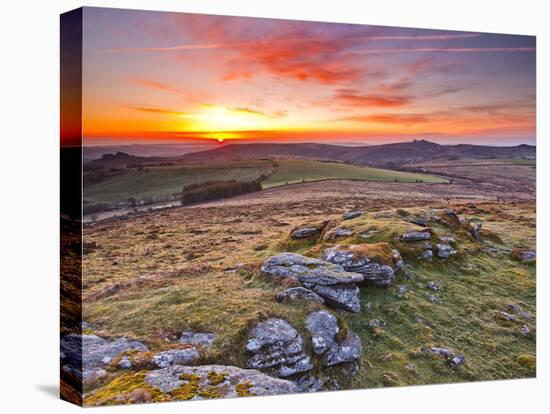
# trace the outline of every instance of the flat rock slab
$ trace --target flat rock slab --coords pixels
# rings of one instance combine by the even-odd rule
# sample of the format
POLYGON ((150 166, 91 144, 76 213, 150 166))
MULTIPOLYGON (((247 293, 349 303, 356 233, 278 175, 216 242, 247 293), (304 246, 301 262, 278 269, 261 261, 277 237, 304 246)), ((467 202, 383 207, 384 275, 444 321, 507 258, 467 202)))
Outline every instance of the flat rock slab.
POLYGON ((209 365, 193 367, 175 365, 150 372, 145 375, 145 382, 165 393, 170 392, 193 381, 198 393, 191 399, 204 399, 200 394, 200 390, 207 390, 211 393, 215 393, 221 398, 229 398, 250 395, 274 395, 294 393, 298 392, 298 388, 293 382, 272 377, 256 370, 244 369, 231 366, 215 365, 209 365))
POLYGON ((293 287, 295 288, 290 288, 278 293, 276 297, 276 301, 282 303, 291 303, 303 300, 316 303, 323 304, 324 302, 323 298, 317 294, 313 291, 302 287, 293 287))

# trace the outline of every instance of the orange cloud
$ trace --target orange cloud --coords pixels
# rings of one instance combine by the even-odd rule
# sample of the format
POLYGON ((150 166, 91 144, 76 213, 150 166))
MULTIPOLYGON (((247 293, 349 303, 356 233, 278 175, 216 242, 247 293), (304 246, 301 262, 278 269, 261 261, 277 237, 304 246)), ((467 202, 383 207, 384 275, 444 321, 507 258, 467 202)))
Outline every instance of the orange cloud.
POLYGON ((185 95, 185 92, 179 88, 173 86, 165 83, 153 80, 146 79, 140 78, 133 78, 129 81, 138 85, 153 89, 165 91, 181 95, 185 95))
POLYGON ((335 98, 342 103, 346 105, 364 107, 398 107, 406 105, 410 103, 411 99, 408 97, 395 95, 391 96, 372 94, 361 94, 353 89, 340 89, 336 91, 335 98))

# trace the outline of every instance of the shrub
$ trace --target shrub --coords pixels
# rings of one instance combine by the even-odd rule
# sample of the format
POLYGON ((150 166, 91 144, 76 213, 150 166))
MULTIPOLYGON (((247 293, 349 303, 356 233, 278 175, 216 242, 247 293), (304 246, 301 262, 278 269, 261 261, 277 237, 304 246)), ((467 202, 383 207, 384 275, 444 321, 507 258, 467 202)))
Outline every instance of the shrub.
POLYGON ((213 181, 195 184, 193 184, 183 187, 181 198, 181 204, 185 205, 224 198, 262 190, 261 185, 259 180, 249 181, 242 181, 231 180, 227 181, 213 181))

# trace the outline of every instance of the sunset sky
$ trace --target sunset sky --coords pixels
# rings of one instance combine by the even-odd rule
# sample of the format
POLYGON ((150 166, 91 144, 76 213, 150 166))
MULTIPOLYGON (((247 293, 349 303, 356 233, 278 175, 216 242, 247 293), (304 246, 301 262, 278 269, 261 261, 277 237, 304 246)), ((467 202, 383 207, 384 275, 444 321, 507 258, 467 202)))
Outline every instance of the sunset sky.
POLYGON ((83 128, 86 145, 119 143, 186 142, 203 139, 278 142, 341 142, 384 143, 422 138, 441 143, 472 143, 506 145, 535 142, 535 37, 432 30, 159 12, 84 8, 83 97, 83 128))

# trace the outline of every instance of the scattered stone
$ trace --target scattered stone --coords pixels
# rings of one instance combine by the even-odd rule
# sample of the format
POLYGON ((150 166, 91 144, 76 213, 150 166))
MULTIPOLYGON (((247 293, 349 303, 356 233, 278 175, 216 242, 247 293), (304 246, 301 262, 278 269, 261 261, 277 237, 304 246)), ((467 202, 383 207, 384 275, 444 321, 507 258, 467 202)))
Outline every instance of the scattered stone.
POLYGON ((521 328, 520 329, 522 335, 526 337, 529 336, 530 332, 531 332, 530 327, 528 324, 523 324, 521 328))
POLYGON ((440 347, 431 347, 429 350, 429 352, 439 355, 443 356, 448 359, 452 358, 454 354, 453 351, 448 348, 440 347))
POLYGON ((536 253, 534 250, 530 250, 521 248, 515 248, 511 251, 510 255, 511 259, 522 262, 530 262, 535 260, 536 258, 536 253))
POLYGON ((398 294, 400 295, 404 295, 408 290, 408 288, 404 285, 398 285, 398 294))
POLYGON ((431 294, 429 294, 426 296, 429 301, 434 304, 437 304, 441 302, 440 298, 438 296, 431 294))
POLYGON ((303 300, 321 304, 325 303, 324 302, 323 298, 313 291, 302 287, 293 287, 295 288, 290 288, 278 293, 276 297, 276 301, 282 303, 291 303, 303 300))
POLYGON ((184 344, 188 344, 201 347, 210 347, 214 341, 215 337, 214 333, 204 332, 183 331, 178 342, 184 344))
POLYGON ((196 348, 192 347, 193 348, 181 349, 175 349, 161 352, 154 355, 151 362, 160 368, 165 368, 172 365, 191 365, 195 363, 200 358, 200 354, 196 348))
POLYGON ((440 291, 441 289, 441 287, 435 282, 434 281, 430 281, 429 283, 428 281, 427 287, 432 290, 436 291, 440 291))
POLYGON ((350 331, 345 339, 339 343, 335 340, 324 356, 324 364, 327 366, 331 366, 339 364, 359 361, 361 354, 361 341, 358 335, 350 331))
POLYGON ((477 241, 479 241, 481 238, 482 223, 475 223, 471 224, 469 231, 472 237, 477 241))
POLYGON ((445 215, 453 224, 458 225, 459 225, 463 222, 453 209, 447 209, 443 211, 445 215))
POLYGON ((319 235, 321 232, 321 230, 317 228, 311 227, 305 227, 307 228, 302 228, 294 230, 291 234, 291 238, 294 239, 303 239, 319 235))
POLYGON ((420 232, 414 231, 412 232, 408 232, 404 233, 400 236, 400 240, 406 242, 411 242, 424 240, 428 240, 431 238, 431 234, 429 232, 425 231, 420 232))
POLYGON ((523 311, 519 306, 519 305, 512 303, 511 303, 507 305, 507 308, 512 312, 524 319, 530 320, 531 319, 531 315, 527 312, 523 311))
POLYGON ((502 319, 508 321, 515 321, 516 319, 517 318, 513 315, 503 311, 500 311, 496 314, 502 319))
POLYGON ((457 253, 457 251, 453 249, 450 245, 446 244, 437 244, 437 256, 442 259, 447 259, 448 257, 457 253))
MULTIPOLYGON (((107 372, 105 369, 101 368, 95 368, 91 369, 85 370, 82 373, 82 380, 84 384, 90 384, 94 383, 103 378, 107 376, 107 372)), ((78 375, 78 370, 76 370, 72 373, 78 375)))
POLYGON ((298 387, 293 382, 272 377, 255 370, 243 369, 231 366, 213 365, 208 365, 193 367, 175 365, 150 372, 145 375, 145 382, 164 393, 168 393, 188 383, 193 382, 193 388, 196 388, 196 394, 192 399, 209 398, 199 391, 212 390, 211 379, 212 373, 224 380, 216 386, 217 395, 221 398, 230 398, 249 395, 276 395, 299 392, 298 387))
POLYGON ((306 326, 312 337, 312 343, 314 352, 319 355, 323 353, 333 345, 335 335, 339 332, 338 323, 336 317, 328 312, 324 311, 319 311, 310 313, 307 318, 306 326))
POLYGON ((433 252, 431 249, 427 249, 423 251, 421 258, 427 261, 431 262, 433 258, 433 252))
POLYGON ((343 220, 348 220, 356 218, 361 216, 365 213, 362 211, 348 211, 350 212, 345 212, 342 217, 343 217, 343 220))
POLYGON ((465 362, 465 358, 464 354, 459 354, 461 355, 456 356, 451 359, 450 364, 453 366, 457 366, 462 364, 465 362))
POLYGON ((249 368, 264 370, 278 377, 287 377, 302 372, 309 371, 313 367, 311 363, 310 358, 304 351, 303 339, 299 333, 289 323, 284 320, 275 318, 270 318, 254 327, 251 332, 246 347, 247 351, 252 354, 247 364, 249 368))
POLYGON ((423 217, 414 216, 406 220, 410 223, 418 225, 424 227, 428 227, 429 224, 427 219, 423 217))

